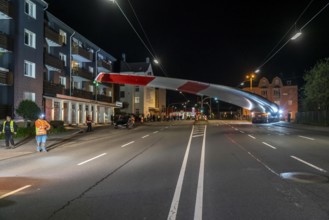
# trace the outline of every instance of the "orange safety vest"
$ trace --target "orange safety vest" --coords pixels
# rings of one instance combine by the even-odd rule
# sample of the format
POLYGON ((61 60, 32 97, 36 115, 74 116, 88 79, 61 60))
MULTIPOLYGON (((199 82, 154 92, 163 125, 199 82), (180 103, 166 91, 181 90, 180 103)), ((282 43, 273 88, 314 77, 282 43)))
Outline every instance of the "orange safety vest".
POLYGON ((39 119, 35 121, 36 135, 36 136, 45 135, 47 134, 47 130, 49 130, 51 126, 50 125, 47 121, 39 119))

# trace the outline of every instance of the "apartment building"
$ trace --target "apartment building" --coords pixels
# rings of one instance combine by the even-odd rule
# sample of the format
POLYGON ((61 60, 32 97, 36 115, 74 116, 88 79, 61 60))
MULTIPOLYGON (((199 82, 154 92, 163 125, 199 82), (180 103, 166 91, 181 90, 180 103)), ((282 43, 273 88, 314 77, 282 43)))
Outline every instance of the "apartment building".
MULTIPOLYGON (((160 116, 165 115, 166 111, 166 90, 157 88, 139 86, 127 85, 120 85, 120 102, 126 103, 126 107, 121 110, 127 113, 132 113, 136 115, 143 115, 144 117, 151 116, 160 116)), ((125 61, 125 58, 121 64, 121 73, 152 76, 154 75, 151 63, 148 57, 145 62, 129 63, 125 61)))
MULTIPOLYGON (((253 85, 252 91, 250 87, 244 87, 243 90, 251 92, 259 95, 277 104, 280 108, 282 112, 282 118, 286 118, 289 112, 293 120, 297 111, 298 113, 298 85, 293 85, 290 80, 283 82, 281 78, 277 77, 274 77, 271 82, 265 77, 261 77, 257 85, 253 85)), ((244 110, 244 115, 248 115, 247 110, 244 110)))
POLYGON ((114 111, 114 90, 112 84, 94 84, 93 80, 100 71, 112 72, 112 63, 117 60, 108 53, 90 41, 50 13, 46 11, 48 4, 42 0, 0 0, 0 93, 0 110, 4 114, 14 114, 14 110, 22 100, 27 99, 34 101, 45 113, 48 120, 62 120, 67 124, 78 124, 85 123, 86 116, 90 115, 95 123, 105 123, 109 122, 114 111))

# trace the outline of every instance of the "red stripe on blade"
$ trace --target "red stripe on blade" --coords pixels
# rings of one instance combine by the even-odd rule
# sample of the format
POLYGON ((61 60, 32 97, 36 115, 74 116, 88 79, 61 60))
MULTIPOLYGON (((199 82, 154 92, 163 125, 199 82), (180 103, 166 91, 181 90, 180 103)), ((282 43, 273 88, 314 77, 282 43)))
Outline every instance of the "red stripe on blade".
POLYGON ((178 90, 183 92, 195 94, 203 90, 208 88, 209 86, 210 85, 206 84, 195 82, 188 82, 178 88, 178 90))
POLYGON ((111 74, 105 74, 100 77, 99 78, 100 82, 110 83, 121 84, 127 84, 136 85, 145 86, 153 80, 155 79, 155 77, 149 76, 135 76, 129 75, 111 74))

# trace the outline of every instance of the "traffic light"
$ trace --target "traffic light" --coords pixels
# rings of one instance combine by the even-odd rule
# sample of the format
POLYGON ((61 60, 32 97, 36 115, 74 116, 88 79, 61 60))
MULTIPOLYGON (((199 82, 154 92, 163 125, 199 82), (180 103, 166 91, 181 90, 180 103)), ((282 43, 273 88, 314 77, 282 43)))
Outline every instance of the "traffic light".
POLYGON ((99 85, 99 83, 95 80, 94 79, 93 83, 97 88, 99 85))

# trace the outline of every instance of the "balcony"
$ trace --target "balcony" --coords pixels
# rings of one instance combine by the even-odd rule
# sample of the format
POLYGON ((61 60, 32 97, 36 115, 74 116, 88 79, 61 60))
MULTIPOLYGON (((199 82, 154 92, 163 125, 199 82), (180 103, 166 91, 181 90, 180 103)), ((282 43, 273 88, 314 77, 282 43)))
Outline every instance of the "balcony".
POLYGON ((60 84, 56 84, 48 81, 44 81, 43 87, 43 91, 44 95, 54 97, 56 97, 56 94, 64 94, 64 86, 60 84))
POLYGON ((97 95, 96 97, 95 95, 95 100, 99 101, 104 102, 112 103, 112 97, 107 96, 103 95, 97 95))
POLYGON ((85 79, 92 80, 93 80, 93 74, 89 72, 89 71, 82 68, 75 67, 73 68, 72 69, 72 76, 80 77, 85 79))
POLYGON ((58 47, 62 46, 62 44, 61 37, 58 32, 57 32, 46 25, 45 26, 45 37, 47 42, 50 47, 58 47))
POLYGON ((79 45, 73 45, 72 50, 72 54, 73 60, 80 62, 92 62, 93 58, 93 54, 92 53, 87 51, 87 50, 83 48, 78 46, 79 45))
POLYGON ((12 72, 8 72, 2 71, 0 69, 0 84, 5 85, 12 85, 13 83, 13 74, 12 72))
POLYGON ((98 71, 101 72, 110 72, 112 70, 112 66, 111 63, 108 62, 104 60, 99 60, 98 63, 98 71))
POLYGON ((53 55, 46 53, 44 53, 44 61, 47 68, 52 71, 56 71, 59 72, 63 70, 64 68, 64 61, 61 60, 57 57, 56 57, 53 55))
MULTIPOLYGON (((75 97, 87 99, 92 100, 94 99, 93 93, 88 91, 77 89, 72 89, 71 93, 72 91, 72 94, 71 95, 75 97)), ((69 90, 66 90, 66 95, 69 95, 69 90)))
POLYGON ((11 19, 13 16, 11 3, 6 0, 0 0, 0 19, 11 19))
POLYGON ((9 36, 3 33, 0 33, 0 52, 4 52, 13 51, 13 46, 12 41, 9 37, 9 36))

